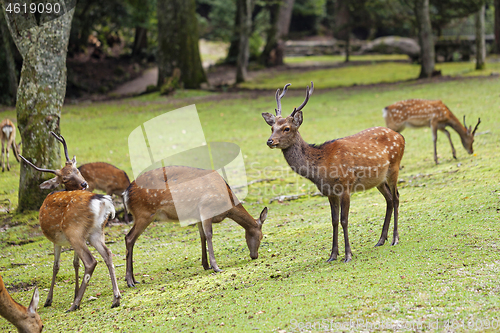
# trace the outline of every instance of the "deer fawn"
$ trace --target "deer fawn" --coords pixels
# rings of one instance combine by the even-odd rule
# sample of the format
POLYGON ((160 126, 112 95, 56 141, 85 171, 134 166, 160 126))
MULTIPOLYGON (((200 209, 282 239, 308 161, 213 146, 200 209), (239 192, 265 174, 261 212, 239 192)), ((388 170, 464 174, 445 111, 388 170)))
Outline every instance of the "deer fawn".
POLYGON ((170 166, 147 171, 133 181, 124 194, 127 209, 134 216, 134 225, 125 238, 126 244, 126 280, 129 287, 133 287, 137 283, 133 274, 133 248, 137 239, 153 220, 156 216, 163 220, 177 221, 187 219, 196 220, 201 239, 202 257, 202 264, 205 270, 211 269, 207 260, 207 243, 211 268, 216 272, 220 272, 215 259, 212 241, 212 223, 219 223, 227 217, 233 220, 245 229, 245 236, 252 260, 258 258, 258 251, 262 237, 262 226, 267 216, 267 207, 263 209, 258 219, 253 219, 238 200, 222 177, 215 171, 182 166, 170 166))
POLYGON ((284 118, 281 115, 281 100, 284 96, 290 83, 285 86, 282 94, 277 90, 276 97, 277 105, 276 116, 269 113, 262 113, 263 118, 272 128, 272 133, 266 144, 271 148, 277 148, 281 149, 286 160, 293 170, 300 175, 309 179, 316 185, 322 194, 328 197, 330 203, 333 229, 333 238, 331 254, 328 262, 336 260, 338 255, 338 238, 339 206, 341 210, 340 221, 344 232, 345 248, 345 262, 351 261, 352 255, 348 235, 348 216, 350 204, 350 195, 355 192, 369 189, 375 187, 382 193, 387 203, 386 213, 381 236, 376 246, 382 246, 387 238, 392 213, 394 212, 394 228, 392 245, 396 245, 399 239, 397 230, 399 199, 397 184, 400 163, 403 155, 405 143, 404 139, 400 134, 388 129, 380 127, 374 127, 350 136, 326 142, 320 145, 310 145, 303 140, 298 130, 303 121, 303 115, 302 110, 307 103, 314 87, 311 81, 311 89, 307 87, 305 101, 288 116, 284 118))
POLYGON ((9 149, 11 146, 15 157, 18 162, 20 162, 19 157, 19 153, 20 143, 19 145, 15 143, 16 132, 14 124, 8 119, 4 119, 0 124, 0 136, 2 148, 2 173, 5 169, 4 156, 5 152, 6 154, 7 170, 10 171, 9 154, 9 149))
POLYGON ((39 171, 52 173, 57 176, 39 185, 43 189, 52 189, 63 183, 67 191, 58 191, 50 193, 44 201, 40 209, 39 216, 40 226, 43 233, 54 245, 54 262, 51 286, 44 306, 49 307, 52 303, 55 280, 59 270, 61 250, 62 246, 72 245, 74 252, 73 264, 75 272, 75 295, 73 303, 68 311, 73 311, 79 308, 84 292, 96 266, 97 262, 86 245, 86 241, 96 248, 104 260, 108 268, 112 284, 114 297, 111 308, 119 306, 121 296, 117 285, 114 267, 112 261, 112 252, 105 246, 103 229, 109 216, 114 219, 115 211, 110 196, 96 194, 86 191, 87 183, 76 167, 76 157, 69 159, 66 142, 62 136, 58 137, 55 133, 51 132, 54 137, 64 145, 66 160, 66 165, 60 170, 41 169, 24 158, 20 156, 26 163, 39 171), (81 285, 79 287, 79 258, 84 263, 84 276, 81 285))
MULTIPOLYGON (((124 200, 123 196, 123 192, 127 189, 130 184, 130 180, 126 172, 110 164, 102 162, 95 162, 93 163, 83 164, 78 168, 81 174, 88 183, 88 191, 92 192, 96 189, 103 191, 108 195, 114 194, 120 197, 124 200)), ((126 207, 124 213, 124 220, 127 224, 129 222, 126 207)))
POLYGON ((24 333, 38 333, 42 331, 43 327, 39 314, 36 311, 39 300, 39 293, 37 288, 35 288, 30 304, 27 308, 13 300, 6 289, 1 276, 0 277, 0 315, 5 318, 14 325, 15 325, 19 332, 24 333))
POLYGON ((451 146, 453 158, 456 159, 456 152, 451 139, 450 134, 444 127, 451 126, 460 136, 464 148, 469 154, 473 154, 473 148, 474 136, 480 122, 480 118, 473 131, 471 126, 467 128, 464 115, 464 124, 462 124, 442 101, 436 101, 416 99, 409 100, 401 101, 388 106, 383 109, 383 115, 387 127, 395 131, 400 132, 407 126, 414 127, 423 127, 430 126, 432 131, 434 148, 434 160, 437 165, 438 163, 436 144, 438 130, 442 131, 447 137, 451 146))

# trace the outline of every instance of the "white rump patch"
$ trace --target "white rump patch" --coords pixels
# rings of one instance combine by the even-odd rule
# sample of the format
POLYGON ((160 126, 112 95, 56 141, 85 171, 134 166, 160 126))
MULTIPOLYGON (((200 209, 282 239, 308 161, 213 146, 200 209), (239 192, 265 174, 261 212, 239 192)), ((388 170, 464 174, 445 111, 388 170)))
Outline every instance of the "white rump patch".
POLYGON ((103 224, 110 214, 113 219, 115 216, 115 209, 112 202, 112 198, 108 195, 106 195, 101 198, 95 198, 91 200, 90 204, 90 208, 93 213, 95 217, 95 225, 101 229, 103 224))
POLYGON ((129 198, 128 189, 126 190, 122 193, 122 195, 125 207, 128 213, 129 212, 130 212, 128 205, 129 198))
POLYGON ((8 139, 9 137, 10 139, 10 136, 13 130, 13 127, 9 125, 8 126, 4 126, 2 129, 2 131, 8 139))
POLYGON ((384 119, 387 118, 388 114, 387 107, 386 107, 382 110, 384 119))

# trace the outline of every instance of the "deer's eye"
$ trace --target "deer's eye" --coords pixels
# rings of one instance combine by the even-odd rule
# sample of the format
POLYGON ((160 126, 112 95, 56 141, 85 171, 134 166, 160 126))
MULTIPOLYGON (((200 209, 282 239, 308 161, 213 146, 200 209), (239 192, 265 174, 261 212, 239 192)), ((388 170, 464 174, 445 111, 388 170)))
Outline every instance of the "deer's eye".
POLYGON ((63 184, 64 183, 65 183, 69 181, 69 178, 67 177, 62 177, 63 184))
POLYGON ((290 129, 291 128, 287 127, 283 130, 286 132, 290 131, 290 129))

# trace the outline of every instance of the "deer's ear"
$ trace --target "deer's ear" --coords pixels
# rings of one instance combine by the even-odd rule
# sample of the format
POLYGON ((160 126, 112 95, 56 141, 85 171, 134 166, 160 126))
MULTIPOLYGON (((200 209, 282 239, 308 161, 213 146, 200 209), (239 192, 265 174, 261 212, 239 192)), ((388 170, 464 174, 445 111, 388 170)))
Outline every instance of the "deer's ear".
POLYGON ((56 177, 55 177, 44 182, 40 185, 40 189, 53 189, 60 185, 59 178, 57 175, 56 177))
POLYGON ((262 225, 266 219, 267 217, 268 210, 266 206, 262 211, 259 218, 259 224, 262 225))
POLYGON ((71 159, 71 161, 76 168, 76 162, 77 164, 76 157, 74 154, 72 161, 71 159))
POLYGON ((35 287, 34 293, 32 297, 32 299, 29 306, 27 310, 28 312, 33 314, 36 313, 39 301, 39 293, 37 287, 35 287))
POLYGON ((302 111, 296 111, 294 115, 293 116, 293 124, 298 127, 302 124, 303 120, 303 116, 302 111))
POLYGON ((273 126, 275 123, 275 116, 273 114, 265 112, 266 113, 262 113, 262 116, 266 122, 269 126, 273 126))

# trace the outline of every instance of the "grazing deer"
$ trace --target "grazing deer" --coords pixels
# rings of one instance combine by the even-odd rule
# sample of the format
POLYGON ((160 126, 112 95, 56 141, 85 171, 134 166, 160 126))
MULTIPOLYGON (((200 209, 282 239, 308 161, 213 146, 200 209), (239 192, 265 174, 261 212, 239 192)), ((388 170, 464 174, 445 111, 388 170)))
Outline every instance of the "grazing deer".
POLYGON ((460 136, 464 148, 469 154, 473 154, 473 148, 474 136, 480 122, 480 118, 473 131, 471 125, 468 129, 465 122, 465 115, 463 125, 442 101, 436 100, 437 101, 417 99, 411 99, 409 100, 401 101, 388 106, 383 109, 383 115, 387 127, 395 131, 400 132, 407 126, 414 127, 425 127, 430 126, 432 131, 434 148, 434 158, 436 165, 438 162, 436 144, 438 130, 442 131, 447 137, 451 146, 453 158, 456 159, 456 152, 451 139, 450 134, 444 127, 451 126, 460 136))
POLYGON ((282 94, 277 89, 276 98, 277 103, 276 116, 269 113, 262 113, 263 118, 272 129, 272 133, 267 142, 268 147, 281 149, 286 160, 293 170, 300 175, 309 179, 316 185, 322 194, 328 197, 330 203, 333 229, 332 251, 328 262, 336 260, 338 255, 338 238, 339 206, 341 210, 340 221, 344 232, 345 248, 345 262, 351 261, 352 255, 348 235, 348 216, 350 204, 350 195, 355 192, 377 187, 386 200, 387 208, 381 236, 376 246, 382 246, 387 238, 392 212, 394 212, 394 228, 392 245, 396 245, 399 239, 397 227, 399 202, 399 194, 397 190, 397 184, 400 163, 403 155, 405 143, 404 139, 400 134, 388 129, 380 127, 374 127, 350 136, 326 142, 320 145, 308 144, 302 138, 298 130, 303 121, 303 115, 302 111, 314 89, 312 81, 310 90, 307 86, 305 101, 287 117, 281 117, 281 100, 284 96, 290 83, 285 86, 282 94))
MULTIPOLYGON (((88 186, 87 190, 92 192, 96 189, 103 191, 110 196, 114 194, 120 197, 124 200, 123 196, 123 192, 127 189, 130 184, 130 180, 126 172, 110 164, 102 162, 95 162, 81 165, 78 169, 87 182, 88 186)), ((129 222, 126 207, 124 213, 124 220, 127 224, 129 222)))
POLYGON ((37 288, 35 288, 30 304, 27 308, 13 300, 9 294, 5 286, 1 276, 0 277, 0 315, 5 318, 14 325, 15 325, 19 332, 24 333, 38 333, 42 331, 43 327, 39 314, 36 312, 39 300, 39 293, 37 288))
POLYGON ((5 169, 4 155, 6 152, 7 170, 10 171, 9 154, 9 148, 12 147, 12 150, 17 161, 20 162, 19 157, 19 152, 20 144, 16 144, 15 140, 16 132, 14 124, 8 119, 4 119, 0 124, 0 136, 2 148, 2 173, 5 169))
POLYGON ((220 272, 215 259, 212 241, 212 223, 219 223, 227 217, 233 220, 245 229, 245 236, 251 259, 258 259, 258 251, 262 237, 262 226, 267 216, 267 207, 263 209, 258 220, 252 217, 238 200, 222 177, 215 171, 182 166, 171 166, 156 169, 146 172, 133 181, 124 194, 127 209, 134 216, 134 225, 125 238, 126 244, 126 279, 128 287, 133 287, 137 283, 133 274, 133 250, 135 242, 156 216, 163 220, 178 221, 188 219, 196 221, 201 238, 202 258, 202 264, 205 270, 211 269, 207 260, 207 243, 211 268, 216 272, 220 272))
POLYGON ((110 196, 96 194, 86 191, 87 183, 76 167, 76 157, 69 159, 66 142, 62 136, 58 137, 55 133, 51 132, 54 137, 64 145, 66 164, 61 170, 52 170, 39 168, 20 155, 24 162, 39 171, 52 173, 57 176, 39 185, 43 189, 49 189, 54 188, 63 183, 67 191, 58 191, 50 193, 44 201, 40 209, 39 216, 40 227, 43 233, 54 245, 54 260, 52 282, 44 307, 52 305, 54 284, 59 269, 61 250, 62 246, 72 245, 74 251, 74 257, 73 264, 75 272, 75 295, 73 303, 68 311, 73 311, 79 308, 84 292, 96 266, 97 262, 86 245, 86 240, 98 251, 103 258, 108 268, 112 284, 114 297, 112 308, 119 306, 121 296, 117 285, 114 267, 112 261, 112 252, 105 246, 103 229, 109 216, 114 219, 115 211, 110 196), (84 263, 84 276, 81 285, 79 287, 79 258, 84 263))

